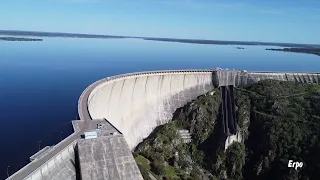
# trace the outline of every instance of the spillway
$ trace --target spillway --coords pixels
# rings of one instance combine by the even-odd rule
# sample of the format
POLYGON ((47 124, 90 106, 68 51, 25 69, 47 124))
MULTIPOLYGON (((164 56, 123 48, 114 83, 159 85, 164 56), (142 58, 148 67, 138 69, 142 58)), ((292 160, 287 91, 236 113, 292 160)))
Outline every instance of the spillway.
POLYGON ((237 127, 238 127, 236 118, 235 103, 234 96, 233 85, 229 85, 231 86, 221 86, 220 88, 221 92, 221 96, 222 118, 222 127, 225 135, 230 136, 230 135, 234 135, 237 133, 238 129, 237 127))

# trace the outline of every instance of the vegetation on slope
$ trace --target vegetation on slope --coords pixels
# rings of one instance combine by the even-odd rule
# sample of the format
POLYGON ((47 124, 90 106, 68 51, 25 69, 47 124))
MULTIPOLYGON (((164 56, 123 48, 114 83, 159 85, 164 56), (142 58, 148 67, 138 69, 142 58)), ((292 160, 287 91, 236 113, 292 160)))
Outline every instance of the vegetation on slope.
POLYGON ((176 111, 172 121, 156 129, 153 134, 137 147, 134 156, 145 179, 211 179, 320 179, 320 141, 319 137, 320 129, 320 86, 313 84, 299 84, 292 82, 283 82, 268 80, 254 84, 236 89, 237 118, 244 141, 240 143, 234 143, 224 151, 225 137, 221 134, 220 113, 220 91, 216 90, 200 97, 176 111), (192 138, 191 143, 181 143, 181 137, 177 131, 184 129, 189 130, 192 138), (297 170, 288 167, 289 159, 304 162, 304 166, 297 170))
POLYGON ((320 86, 312 84, 299 84, 291 82, 284 82, 267 80, 251 86, 246 87, 247 91, 256 92, 248 95, 251 105, 251 118, 250 135, 248 141, 246 141, 246 146, 249 150, 247 153, 247 160, 245 171, 247 176, 261 179, 319 179, 320 175, 320 141, 319 137, 320 129, 320 86), (288 160, 303 162, 305 166, 297 171, 292 168, 288 168, 288 160))

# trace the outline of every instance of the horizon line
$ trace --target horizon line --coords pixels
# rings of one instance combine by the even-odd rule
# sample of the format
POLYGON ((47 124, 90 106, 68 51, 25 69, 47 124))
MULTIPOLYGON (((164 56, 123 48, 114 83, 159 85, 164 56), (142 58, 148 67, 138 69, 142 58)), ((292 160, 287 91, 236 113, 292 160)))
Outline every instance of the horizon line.
MULTIPOLYGON (((188 41, 204 41, 208 42, 212 41, 221 42, 239 42, 256 43, 277 44, 306 45, 320 46, 320 44, 297 43, 287 42, 277 42, 261 41, 249 40, 245 41, 233 40, 224 40, 204 39, 183 38, 163 37, 147 37, 139 36, 119 35, 115 35, 99 34, 95 34, 67 32, 57 32, 43 31, 23 30, 6 30, 0 29, 0 35, 15 35, 14 33, 50 33, 53 35, 64 35, 62 34, 69 35, 76 35, 93 36, 97 36, 113 38, 134 38, 148 40, 164 40, 169 41, 167 40, 188 41), (2 33, 6 32, 5 33, 5 34, 2 33)), ((29 36, 46 37, 51 37, 47 35, 28 34, 15 34, 17 35, 29 36)), ((82 38, 86 38, 84 37, 79 37, 82 38)), ((56 37, 60 37, 62 36, 58 36, 56 37)), ((97 38, 99 37, 94 37, 97 38)), ((187 43, 189 42, 184 42, 187 43)))

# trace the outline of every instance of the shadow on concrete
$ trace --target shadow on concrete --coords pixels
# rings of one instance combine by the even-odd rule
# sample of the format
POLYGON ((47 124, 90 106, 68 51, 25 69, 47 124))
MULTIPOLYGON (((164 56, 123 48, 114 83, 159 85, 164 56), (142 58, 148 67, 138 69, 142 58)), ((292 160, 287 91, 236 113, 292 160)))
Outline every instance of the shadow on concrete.
POLYGON ((76 145, 74 149, 75 155, 74 154, 75 158, 74 162, 71 158, 70 160, 74 167, 76 172, 76 180, 81 180, 80 164, 79 157, 78 149, 78 145, 76 145))

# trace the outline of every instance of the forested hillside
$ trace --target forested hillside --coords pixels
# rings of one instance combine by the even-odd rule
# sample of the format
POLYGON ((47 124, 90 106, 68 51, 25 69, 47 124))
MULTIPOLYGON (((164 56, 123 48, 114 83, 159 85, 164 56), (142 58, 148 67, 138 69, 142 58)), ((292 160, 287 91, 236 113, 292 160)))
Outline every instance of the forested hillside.
POLYGON ((217 89, 199 97, 175 112, 173 120, 166 124, 157 128, 149 137, 136 148, 134 155, 141 171, 145 179, 249 179, 320 179, 320 141, 319 137, 320 129, 320 85, 312 84, 300 84, 292 82, 283 82, 271 80, 266 80, 255 84, 236 88, 237 121, 244 140, 240 143, 234 143, 224 151, 225 138, 220 129, 220 91, 217 89), (288 160, 299 161, 304 163, 303 167, 297 170, 288 167, 288 160), (191 136, 191 142, 184 142, 182 135, 178 130, 188 130, 191 136))

